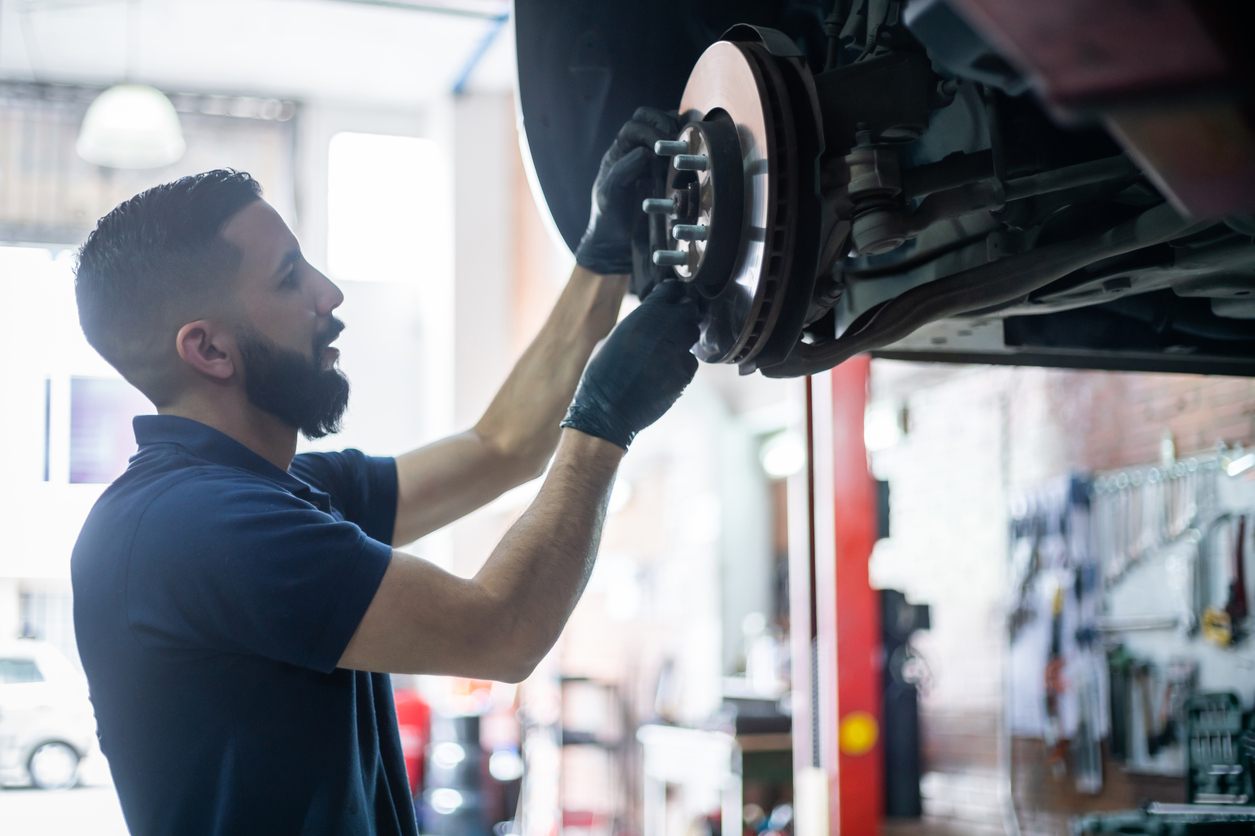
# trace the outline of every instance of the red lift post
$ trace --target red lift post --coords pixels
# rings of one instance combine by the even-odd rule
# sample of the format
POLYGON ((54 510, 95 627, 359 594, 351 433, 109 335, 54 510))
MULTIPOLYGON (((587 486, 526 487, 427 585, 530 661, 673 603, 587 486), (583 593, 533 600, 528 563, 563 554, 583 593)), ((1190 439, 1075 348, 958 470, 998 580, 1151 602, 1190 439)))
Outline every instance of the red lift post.
POLYGON ((805 515, 801 503, 793 504, 791 537, 798 541, 791 560, 794 616, 795 693, 810 694, 795 710, 795 771, 799 791, 815 796, 814 780, 822 773, 827 828, 799 809, 799 836, 877 836, 884 811, 883 760, 880 730, 882 719, 882 659, 879 594, 870 587, 868 562, 877 537, 877 494, 862 436, 871 359, 861 355, 826 373, 806 379, 809 472, 789 485, 792 493, 805 495, 805 515))

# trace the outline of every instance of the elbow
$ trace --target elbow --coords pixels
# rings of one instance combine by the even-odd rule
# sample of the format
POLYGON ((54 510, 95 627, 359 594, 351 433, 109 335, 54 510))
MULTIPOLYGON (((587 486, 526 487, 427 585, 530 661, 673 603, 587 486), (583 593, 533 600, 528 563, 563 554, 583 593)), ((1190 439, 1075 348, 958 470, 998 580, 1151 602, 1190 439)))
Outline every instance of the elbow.
POLYGON ((500 675, 494 678, 495 681, 499 681, 508 684, 517 684, 521 683, 527 679, 535 669, 535 664, 531 665, 516 665, 502 670, 500 675))
POLYGON ((477 428, 476 431, 480 437, 494 452, 503 474, 508 474, 508 479, 513 487, 535 480, 544 474, 556 447, 557 438, 516 437, 491 434, 477 428))
POLYGON ((527 649, 517 648, 511 648, 508 652, 501 654, 493 665, 493 675, 488 678, 508 684, 518 684, 530 677, 547 653, 547 647, 544 652, 536 653, 527 649))
POLYGON ((551 452, 543 455, 534 455, 520 468, 523 475, 520 484, 530 482, 543 476, 547 469, 549 462, 552 457, 551 452))
POLYGON ((471 671, 468 675, 477 679, 483 679, 510 684, 518 684, 524 681, 532 674, 542 658, 530 659, 521 657, 513 658, 507 658, 503 656, 496 659, 472 666, 471 671))
POLYGON ((533 444, 503 451, 503 455, 509 463, 508 467, 513 478, 519 485, 535 480, 544 474, 553 455, 553 449, 552 445, 533 444))
POLYGON ((464 664, 455 666, 466 672, 460 675, 512 684, 520 683, 529 677, 545 657, 554 642, 545 640, 523 620, 511 615, 511 608, 497 601, 477 622, 471 632, 464 636, 464 664))
POLYGON ((528 630, 512 629, 504 632, 497 644, 498 652, 494 654, 493 665, 495 675, 491 679, 511 684, 516 684, 528 679, 548 654, 556 640, 556 635, 551 638, 528 630))

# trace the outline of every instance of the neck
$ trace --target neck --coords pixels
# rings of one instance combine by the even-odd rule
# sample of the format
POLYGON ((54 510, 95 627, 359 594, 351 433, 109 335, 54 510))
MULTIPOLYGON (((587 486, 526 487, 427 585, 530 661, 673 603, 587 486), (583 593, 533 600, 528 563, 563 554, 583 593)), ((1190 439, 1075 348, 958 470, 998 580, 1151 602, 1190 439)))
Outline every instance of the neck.
POLYGON ((208 425, 222 432, 284 471, 288 469, 296 452, 297 430, 274 416, 253 406, 242 393, 233 392, 227 397, 220 396, 227 393, 218 392, 219 397, 209 398, 193 395, 158 410, 159 414, 183 417, 208 425))

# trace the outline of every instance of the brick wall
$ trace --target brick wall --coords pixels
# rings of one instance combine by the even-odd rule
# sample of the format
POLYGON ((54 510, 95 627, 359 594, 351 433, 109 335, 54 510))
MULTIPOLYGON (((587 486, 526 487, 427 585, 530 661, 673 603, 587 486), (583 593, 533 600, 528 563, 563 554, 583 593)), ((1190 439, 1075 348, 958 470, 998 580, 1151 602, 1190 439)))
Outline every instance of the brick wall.
POLYGON ((1076 401, 1075 389, 1083 389, 1092 394, 1087 404, 1091 413, 1091 431, 1087 434, 1084 460, 1094 469, 1100 470, 1156 462, 1159 458, 1159 445, 1165 429, 1172 437, 1179 456, 1209 450, 1219 440, 1251 446, 1255 441, 1255 380, 1243 378, 1115 373, 1056 372, 1059 403, 1066 404, 1076 401))
MULTIPOLYGON (((906 416, 905 433, 896 444, 871 454, 875 474, 891 481, 891 537, 878 543, 871 565, 874 585, 903 589, 914 602, 932 605, 933 628, 915 641, 931 667, 932 681, 922 700, 926 770, 933 770, 930 787, 977 781, 996 787, 997 730, 1000 719, 1005 612, 1007 507, 1011 496, 1066 473, 1098 471, 1157 462, 1165 431, 1171 434, 1179 458, 1209 450, 1219 441, 1255 447, 1255 379, 923 364, 875 361, 872 368, 872 404, 906 416)), ((1019 795, 1025 833, 1066 834, 1066 816, 1048 812, 1059 804, 1019 795)), ((989 818, 945 807, 930 796, 924 808, 934 818, 970 830, 989 818)), ((1101 800, 1103 806, 1132 807, 1141 800, 1117 780, 1101 800)))

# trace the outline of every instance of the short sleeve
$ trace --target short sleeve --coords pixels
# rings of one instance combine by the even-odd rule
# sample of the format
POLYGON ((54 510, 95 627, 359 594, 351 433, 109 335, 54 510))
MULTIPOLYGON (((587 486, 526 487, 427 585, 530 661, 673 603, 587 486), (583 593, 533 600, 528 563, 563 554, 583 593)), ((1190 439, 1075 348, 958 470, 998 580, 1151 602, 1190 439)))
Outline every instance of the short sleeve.
POLYGON ((390 560, 392 547, 368 536, 357 524, 336 519, 266 480, 247 476, 201 480, 193 477, 165 491, 145 512, 138 525, 129 555, 126 584, 128 620, 137 639, 147 647, 178 652, 215 651, 252 654, 325 672, 334 670, 375 593, 390 560))
POLYGON ((355 523, 373 539, 386 543, 392 543, 396 515, 398 490, 396 465, 394 458, 368 456, 356 449, 347 449, 341 452, 307 453, 296 456, 289 469, 293 475, 329 495, 333 506, 349 521, 355 523))

